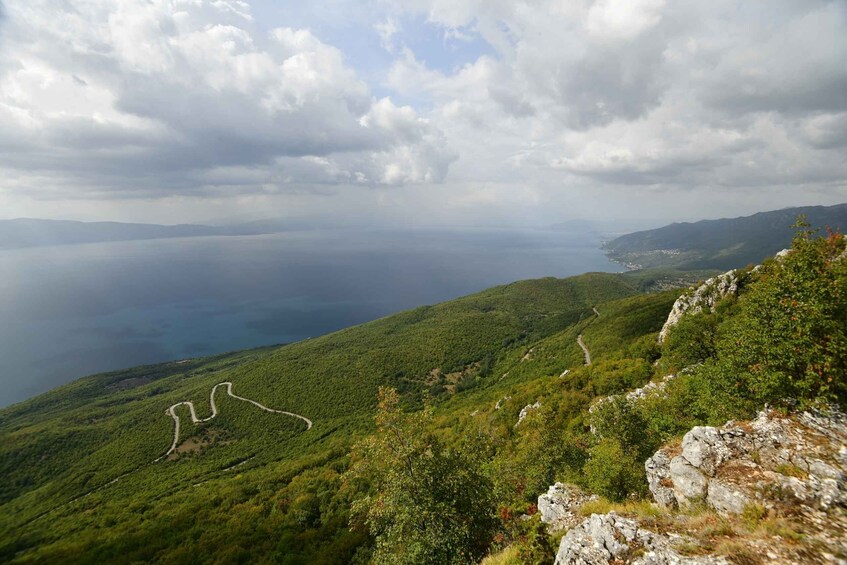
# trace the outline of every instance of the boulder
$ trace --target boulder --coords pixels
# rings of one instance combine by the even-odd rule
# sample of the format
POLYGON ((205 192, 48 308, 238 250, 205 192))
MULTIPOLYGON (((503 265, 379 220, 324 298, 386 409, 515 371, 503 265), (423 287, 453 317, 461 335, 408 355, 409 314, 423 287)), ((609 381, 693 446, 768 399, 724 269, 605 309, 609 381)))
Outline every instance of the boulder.
POLYGON ((708 480, 705 475, 682 456, 678 456, 671 459, 669 467, 669 473, 673 486, 673 490, 678 503, 683 504, 701 500, 706 496, 708 484, 708 480))
POLYGON ((645 469, 650 491, 659 505, 666 508, 673 508, 677 506, 676 496, 672 487, 673 482, 670 477, 670 458, 663 450, 657 452, 645 462, 645 469))
MULTIPOLYGON (((724 438, 725 435, 731 438, 740 435, 731 431, 718 430, 717 428, 696 426, 684 435, 682 442, 682 456, 692 465, 710 476, 714 476, 719 466, 733 455, 732 443, 724 438)), ((742 436, 744 433, 739 431, 742 436)))
POLYGON ((742 426, 732 421, 720 428, 708 427, 694 427, 683 437, 681 454, 672 458, 666 449, 661 449, 645 462, 645 466, 649 487, 656 502, 664 507, 673 507, 704 499, 708 505, 723 514, 739 514, 752 502, 764 502, 764 492, 780 492, 808 509, 826 510, 835 506, 847 506, 847 416, 834 407, 823 411, 805 412, 788 417, 762 412, 752 421, 742 426))
POLYGON ((543 523, 548 524, 548 529, 553 532, 572 527, 581 521, 576 511, 588 501, 597 499, 597 495, 586 496, 578 487, 557 482, 548 489, 547 493, 540 495, 537 501, 537 505, 543 523))
POLYGON ((674 539, 642 528, 638 522, 632 519, 619 516, 614 511, 607 514, 594 514, 572 529, 562 538, 554 565, 605 565, 611 563, 627 562, 640 565, 715 565, 728 563, 724 559, 710 556, 689 557, 681 555, 673 546, 679 542, 690 544, 691 540, 678 536, 674 539))

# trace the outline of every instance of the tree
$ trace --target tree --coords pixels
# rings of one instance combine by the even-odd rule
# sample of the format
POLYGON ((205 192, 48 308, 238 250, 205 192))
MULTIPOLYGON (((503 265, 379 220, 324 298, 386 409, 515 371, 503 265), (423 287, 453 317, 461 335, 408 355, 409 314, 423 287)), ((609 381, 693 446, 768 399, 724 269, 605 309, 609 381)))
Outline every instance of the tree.
POLYGON ((589 459, 585 465, 584 470, 586 486, 592 491, 614 501, 619 501, 633 493, 643 494, 645 490, 643 463, 634 457, 630 451, 624 449, 619 441, 615 438, 603 438, 591 449, 589 459))
POLYGON ((741 312, 722 328, 717 347, 719 372, 725 392, 739 394, 757 403, 777 403, 787 399, 798 399, 802 402, 820 400, 846 402, 847 398, 847 261, 843 256, 845 245, 844 236, 833 233, 821 238, 801 220, 790 252, 780 259, 767 262, 760 271, 759 277, 740 302, 741 312))
POLYGON ((478 561, 487 551, 496 523, 492 487, 479 471, 472 455, 447 448, 429 433, 432 415, 429 409, 409 414, 404 413, 399 407, 399 396, 394 389, 380 388, 377 418, 377 433, 357 445, 353 452, 353 463, 346 480, 369 482, 372 492, 353 504, 354 521, 359 518, 368 527, 375 540, 373 559, 374 563, 468 563, 478 561))

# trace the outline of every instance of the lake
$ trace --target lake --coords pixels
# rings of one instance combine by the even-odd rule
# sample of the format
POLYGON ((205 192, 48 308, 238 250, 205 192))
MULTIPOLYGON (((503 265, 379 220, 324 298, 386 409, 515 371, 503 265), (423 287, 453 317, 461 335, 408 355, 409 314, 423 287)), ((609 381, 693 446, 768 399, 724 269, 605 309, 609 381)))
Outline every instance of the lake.
POLYGON ((0 406, 11 404, 88 374, 140 365, 301 340, 413 307, 439 302, 516 280, 549 276, 565 277, 588 271, 619 272, 621 267, 607 260, 599 248, 599 237, 576 230, 446 229, 427 231, 350 230, 291 232, 260 236, 187 238, 58 246, 0 251, 0 406))

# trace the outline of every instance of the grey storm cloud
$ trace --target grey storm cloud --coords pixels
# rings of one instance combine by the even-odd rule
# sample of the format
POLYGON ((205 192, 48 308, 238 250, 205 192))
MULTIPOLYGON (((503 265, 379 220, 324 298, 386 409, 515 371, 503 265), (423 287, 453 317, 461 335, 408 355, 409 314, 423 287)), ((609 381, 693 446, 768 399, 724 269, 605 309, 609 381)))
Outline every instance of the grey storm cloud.
POLYGON ((280 27, 259 31, 246 2, 179 0, 162 2, 93 0, 78 4, 34 0, 0 6, 0 173, 4 178, 0 195, 107 199, 141 197, 319 192, 327 195, 334 186, 377 188, 379 205, 402 199, 401 185, 437 210, 448 193, 455 208, 531 203, 560 193, 562 203, 573 199, 570 190, 608 194, 654 186, 687 194, 716 187, 746 190, 766 203, 769 185, 799 192, 812 187, 847 196, 847 3, 842 0, 775 0, 771 2, 676 0, 394 0, 334 2, 334 18, 357 21, 356 31, 384 44, 390 67, 376 70, 308 30, 280 27), (488 49, 459 65, 426 66, 470 44, 468 38, 488 49), (434 55, 409 42, 431 32, 445 51, 434 55))

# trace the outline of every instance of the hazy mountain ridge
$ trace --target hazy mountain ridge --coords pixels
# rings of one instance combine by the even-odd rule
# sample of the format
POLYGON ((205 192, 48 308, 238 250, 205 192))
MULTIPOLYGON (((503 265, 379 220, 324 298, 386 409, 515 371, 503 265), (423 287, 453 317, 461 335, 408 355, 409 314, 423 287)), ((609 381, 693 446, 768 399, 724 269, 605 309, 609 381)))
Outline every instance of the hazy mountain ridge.
POLYGON ((83 222, 79 221, 20 218, 0 221, 0 249, 107 242, 194 237, 259 235, 277 233, 294 229, 303 229, 309 225, 301 220, 275 219, 254 221, 224 226, 216 226, 197 224, 185 224, 169 225, 115 222, 83 222))
POLYGON ((757 263, 789 246, 794 232, 791 227, 799 215, 804 215, 812 227, 837 229, 843 232, 847 227, 847 203, 828 207, 816 206, 789 208, 730 219, 704 220, 693 223, 676 223, 656 229, 641 231, 619 237, 606 243, 604 248, 611 259, 634 269, 648 268, 709 269, 725 270, 757 263))

